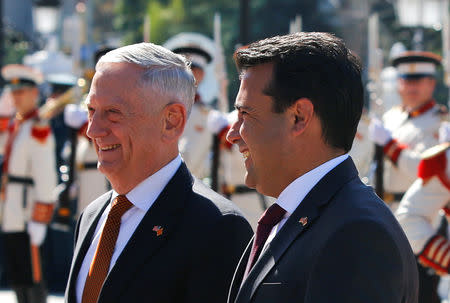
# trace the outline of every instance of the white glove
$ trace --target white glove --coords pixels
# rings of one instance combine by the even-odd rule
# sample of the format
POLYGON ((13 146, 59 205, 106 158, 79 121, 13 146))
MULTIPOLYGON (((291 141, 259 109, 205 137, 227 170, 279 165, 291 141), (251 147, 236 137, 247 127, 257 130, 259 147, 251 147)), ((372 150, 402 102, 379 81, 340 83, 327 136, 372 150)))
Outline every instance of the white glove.
POLYGON ((390 131, 384 127, 382 122, 380 120, 376 119, 372 119, 368 129, 369 131, 368 133, 369 139, 379 145, 383 146, 387 144, 392 138, 392 135, 390 131))
POLYGON ((78 129, 79 128, 85 123, 86 123, 88 119, 88 115, 86 111, 84 110, 79 106, 75 104, 69 104, 65 107, 64 112, 64 121, 66 125, 72 128, 78 129))
POLYGON ((212 132, 212 133, 217 134, 223 129, 229 125, 229 123, 227 119, 227 116, 221 112, 216 110, 211 110, 208 115, 207 122, 208 129, 212 132))
POLYGON ((45 238, 47 229, 47 225, 45 224, 40 223, 32 221, 29 221, 27 225, 27 231, 30 237, 31 242, 33 245, 40 246, 43 242, 45 238))
POLYGON ((443 122, 440 127, 439 130, 439 142, 441 143, 450 142, 450 122, 443 122))

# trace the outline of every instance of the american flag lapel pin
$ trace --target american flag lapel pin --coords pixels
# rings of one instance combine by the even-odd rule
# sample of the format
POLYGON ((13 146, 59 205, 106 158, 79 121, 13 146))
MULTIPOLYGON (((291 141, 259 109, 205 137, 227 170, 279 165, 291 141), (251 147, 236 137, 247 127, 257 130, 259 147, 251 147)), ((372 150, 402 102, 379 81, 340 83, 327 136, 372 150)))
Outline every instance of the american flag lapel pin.
POLYGON ((299 223, 303 224, 301 225, 304 226, 308 223, 308 219, 307 217, 303 217, 299 219, 299 223))
POLYGON ((161 226, 157 226, 155 225, 152 230, 156 232, 156 234, 158 237, 162 235, 163 233, 163 228, 161 226))

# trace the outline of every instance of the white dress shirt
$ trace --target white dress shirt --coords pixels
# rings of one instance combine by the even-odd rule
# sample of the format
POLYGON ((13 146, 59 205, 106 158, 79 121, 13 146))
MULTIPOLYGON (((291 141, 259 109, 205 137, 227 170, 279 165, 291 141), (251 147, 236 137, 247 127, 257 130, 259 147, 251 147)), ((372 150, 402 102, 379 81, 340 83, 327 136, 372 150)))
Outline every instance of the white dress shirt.
MULTIPOLYGON (((133 205, 122 217, 119 233, 111 260, 109 271, 111 270, 124 248, 148 210, 149 210, 164 188, 175 174, 182 162, 179 154, 176 158, 152 175, 144 180, 129 192, 125 195, 133 205)), ((86 278, 100 238, 107 217, 111 207, 111 202, 103 213, 97 225, 93 239, 83 261, 77 278, 76 287, 76 292, 77 302, 81 303, 86 278)), ((118 195, 114 190, 111 199, 112 202, 118 195)))
POLYGON ((265 250, 267 246, 273 239, 285 223, 290 216, 301 203, 305 197, 311 190, 324 176, 338 165, 348 158, 348 154, 344 154, 328 161, 299 177, 289 184, 280 194, 276 202, 281 207, 287 211, 279 223, 273 227, 264 245, 263 250, 265 250))

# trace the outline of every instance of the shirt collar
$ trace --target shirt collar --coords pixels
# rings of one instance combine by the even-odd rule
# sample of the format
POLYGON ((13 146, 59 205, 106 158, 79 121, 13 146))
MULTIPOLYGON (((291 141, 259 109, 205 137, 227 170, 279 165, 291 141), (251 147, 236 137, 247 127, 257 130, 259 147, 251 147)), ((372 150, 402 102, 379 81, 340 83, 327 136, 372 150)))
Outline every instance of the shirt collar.
MULTIPOLYGON (((182 162, 180 154, 178 156, 158 171, 145 179, 129 192, 126 195, 129 201, 136 207, 146 212, 151 207, 154 202, 158 197, 170 180, 175 174, 182 162)), ((114 189, 113 191, 111 201, 119 195, 114 189)))
POLYGON ((300 204, 305 197, 316 184, 330 171, 338 165, 348 158, 348 154, 344 154, 328 161, 299 177, 289 184, 281 193, 278 198, 276 203, 286 210, 288 216, 300 205, 300 204))

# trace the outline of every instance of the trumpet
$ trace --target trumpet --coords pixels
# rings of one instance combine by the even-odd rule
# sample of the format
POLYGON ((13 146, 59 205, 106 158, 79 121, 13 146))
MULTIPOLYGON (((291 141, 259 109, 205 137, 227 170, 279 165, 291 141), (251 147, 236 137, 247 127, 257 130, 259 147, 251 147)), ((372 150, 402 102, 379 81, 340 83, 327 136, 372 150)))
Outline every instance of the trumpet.
POLYGON ((82 78, 79 78, 76 85, 72 87, 65 92, 59 96, 55 98, 50 98, 46 100, 45 104, 40 107, 38 113, 39 118, 48 120, 54 117, 58 114, 62 112, 67 104, 76 103, 80 100, 82 96, 86 93, 89 86, 86 80, 82 78))

